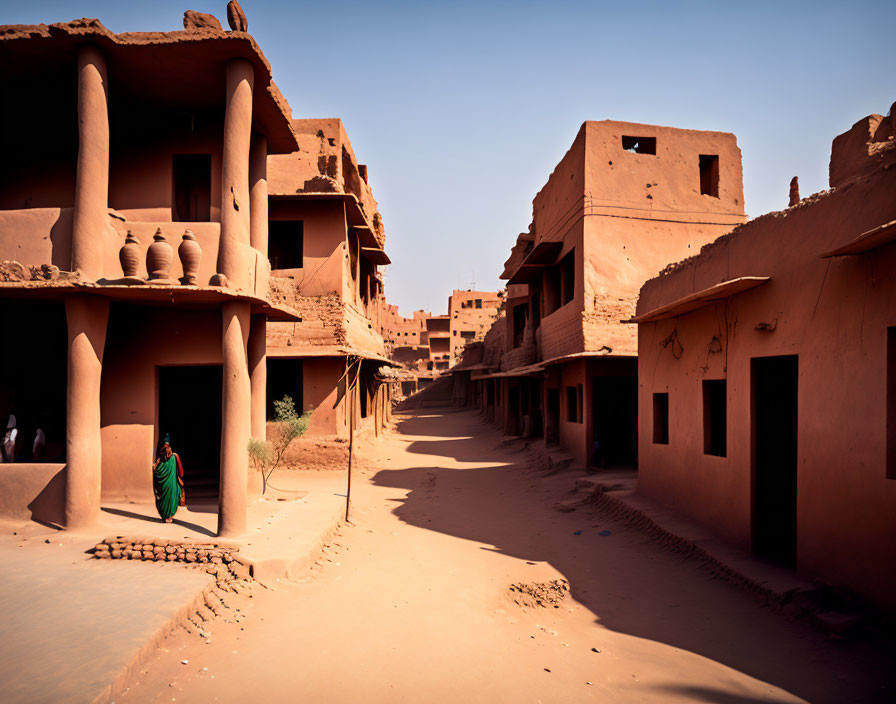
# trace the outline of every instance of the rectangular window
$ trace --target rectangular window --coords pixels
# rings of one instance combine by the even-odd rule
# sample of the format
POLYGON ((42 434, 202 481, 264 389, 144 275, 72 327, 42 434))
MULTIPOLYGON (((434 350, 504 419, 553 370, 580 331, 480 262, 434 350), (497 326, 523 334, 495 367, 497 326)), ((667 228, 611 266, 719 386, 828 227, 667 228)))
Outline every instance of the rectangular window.
POLYGON ((475 299, 475 308, 477 309, 481 309, 482 307, 482 299, 475 299))
POLYGON ((704 454, 726 457, 727 443, 727 380, 703 380, 702 384, 703 398, 703 414, 704 454))
POLYGON ((886 465, 886 478, 891 479, 896 479, 896 327, 889 327, 887 331, 887 368, 886 373, 887 397, 886 444, 887 448, 886 465))
POLYGON ((528 306, 525 304, 520 304, 513 308, 513 347, 516 348, 522 345, 527 320, 528 306))
POLYGON ((207 222, 211 220, 210 208, 211 196, 211 154, 184 154, 182 155, 173 155, 173 206, 172 219, 177 222, 207 222))
POLYGON ((469 330, 465 330, 461 331, 461 336, 465 339, 470 340, 468 339, 473 339, 475 336, 475 331, 469 330))
POLYGON ((552 266, 545 270, 543 283, 544 309, 544 315, 547 316, 556 311, 560 306, 561 284, 561 273, 558 266, 552 266))
POLYGON ((632 153, 656 155, 656 137, 651 137, 622 136, 622 148, 632 153))
POLYGON ((576 269, 575 260, 575 249, 572 249, 563 259, 560 263, 562 286, 561 306, 566 304, 573 300, 575 291, 575 273, 576 269))
POLYGON ((577 387, 577 423, 583 423, 584 419, 583 414, 584 387, 581 383, 577 387))
POLYGON ((699 161, 700 183, 700 193, 706 195, 719 198, 719 159, 718 155, 699 155, 699 161))
POLYGON ((669 444, 669 393, 653 393, 653 444, 669 444))
POLYGON ((577 386, 567 386, 566 389, 567 413, 567 421, 571 423, 577 422, 578 414, 577 386))
POLYGON ((281 221, 271 220, 269 224, 268 254, 272 270, 280 270, 303 268, 303 221, 281 221))

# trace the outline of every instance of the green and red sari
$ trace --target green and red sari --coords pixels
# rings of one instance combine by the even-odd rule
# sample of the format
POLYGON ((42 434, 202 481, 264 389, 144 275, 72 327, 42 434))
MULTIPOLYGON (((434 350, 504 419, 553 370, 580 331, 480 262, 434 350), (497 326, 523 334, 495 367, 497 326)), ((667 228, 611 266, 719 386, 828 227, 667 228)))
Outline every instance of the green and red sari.
POLYGON ((183 471, 179 456, 173 452, 166 461, 159 457, 153 469, 153 484, 156 508, 161 518, 166 519, 170 518, 175 514, 183 496, 181 480, 183 471))

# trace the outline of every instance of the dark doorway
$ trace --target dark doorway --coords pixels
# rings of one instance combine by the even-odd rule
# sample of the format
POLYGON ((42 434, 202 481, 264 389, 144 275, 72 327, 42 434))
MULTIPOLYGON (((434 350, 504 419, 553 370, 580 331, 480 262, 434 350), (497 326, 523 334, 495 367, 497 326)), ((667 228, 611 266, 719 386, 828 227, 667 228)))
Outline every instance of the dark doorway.
POLYGON ((15 416, 16 440, 10 456, 0 447, 0 462, 64 462, 66 449, 67 379, 67 324, 65 308, 62 303, 37 303, 8 299, 0 302, 0 317, 8 334, 0 348, 0 440, 6 432, 11 416, 15 416))
POLYGON ((753 459, 753 549, 757 555, 782 565, 793 567, 796 562, 796 533, 798 406, 798 356, 780 356, 752 359, 753 459))
POLYGON ((171 448, 180 456, 184 471, 184 484, 188 501, 199 499, 216 499, 218 494, 220 467, 220 447, 222 423, 221 405, 222 395, 222 367, 218 365, 159 367, 158 440, 168 433, 171 437, 171 448))
POLYGON ((632 466, 637 464, 637 378, 633 376, 592 376, 592 407, 594 422, 594 441, 592 463, 597 466, 632 466))
POLYGON ((173 171, 174 205, 173 220, 183 222, 207 222, 211 220, 210 214, 211 194, 211 154, 186 154, 173 156, 173 171))
POLYGON ((555 444, 559 442, 560 395, 560 389, 555 387, 547 388, 545 431, 546 444, 555 444))
POLYGON ((285 396, 289 396, 293 401, 296 411, 300 413, 304 412, 303 401, 303 365, 301 359, 289 358, 283 359, 267 358, 267 385, 266 389, 267 407, 267 420, 274 420, 275 416, 274 402, 282 400, 285 396))

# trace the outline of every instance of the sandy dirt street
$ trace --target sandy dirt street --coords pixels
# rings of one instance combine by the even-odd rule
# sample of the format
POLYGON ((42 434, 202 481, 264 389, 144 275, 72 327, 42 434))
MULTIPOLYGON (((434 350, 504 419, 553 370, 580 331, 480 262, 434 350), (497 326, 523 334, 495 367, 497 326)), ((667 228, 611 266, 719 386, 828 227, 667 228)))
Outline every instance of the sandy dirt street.
POLYGON ((353 524, 345 527, 304 579, 254 591, 235 605, 246 616, 237 623, 217 623, 210 643, 182 632, 168 640, 139 680, 115 697, 116 702, 699 702, 730 704, 806 701, 831 703, 894 701, 894 662, 867 644, 835 640, 763 607, 756 599, 683 558, 671 555, 641 532, 610 521, 592 507, 561 514, 550 507, 572 489, 571 475, 546 476, 529 463, 528 455, 484 425, 473 412, 429 411, 399 417, 398 431, 367 452, 353 488, 353 524))

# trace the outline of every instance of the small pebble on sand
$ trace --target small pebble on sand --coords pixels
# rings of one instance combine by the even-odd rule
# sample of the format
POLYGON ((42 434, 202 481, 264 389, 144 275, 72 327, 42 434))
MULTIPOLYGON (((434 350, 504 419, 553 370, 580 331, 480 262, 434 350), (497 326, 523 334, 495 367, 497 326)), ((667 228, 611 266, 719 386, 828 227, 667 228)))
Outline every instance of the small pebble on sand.
POLYGON ((184 659, 180 662, 185 665, 190 663, 188 659, 184 659))

